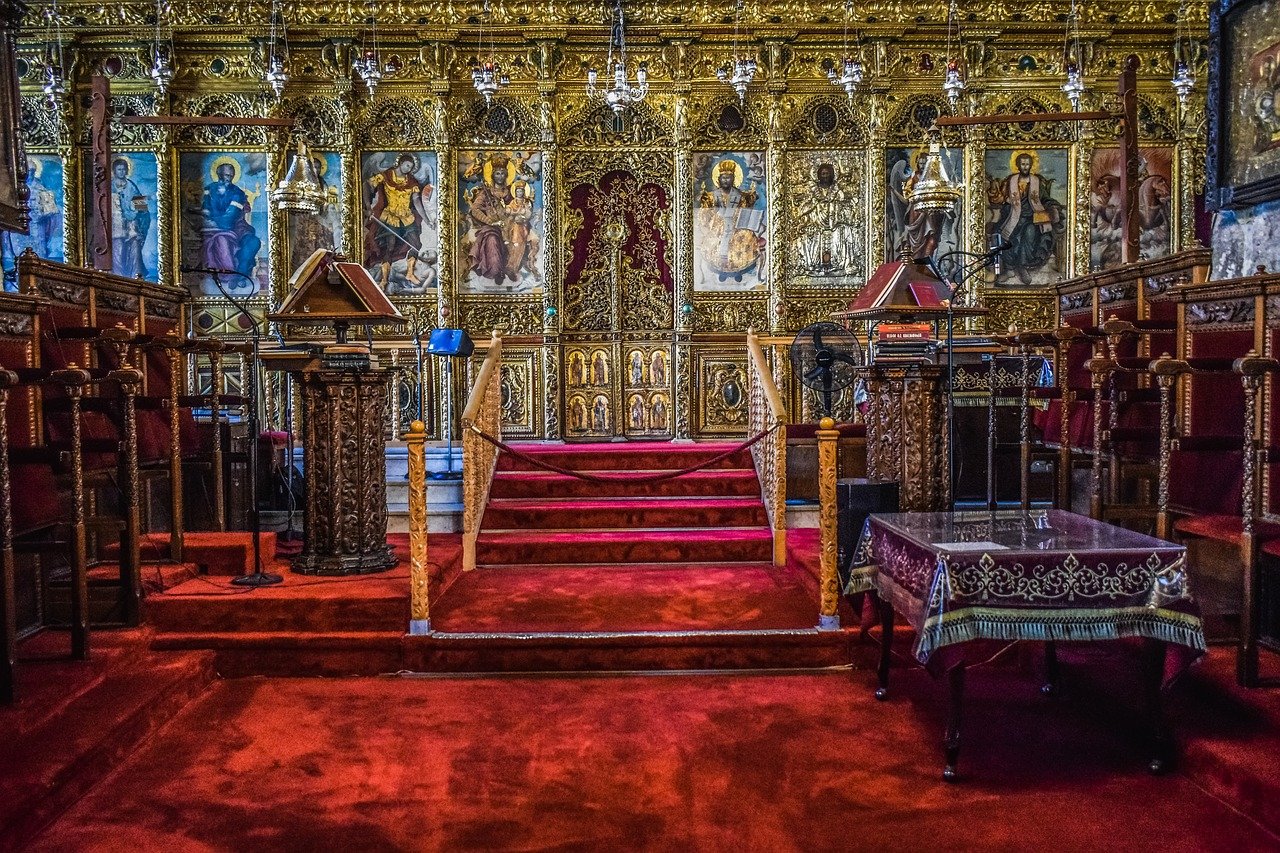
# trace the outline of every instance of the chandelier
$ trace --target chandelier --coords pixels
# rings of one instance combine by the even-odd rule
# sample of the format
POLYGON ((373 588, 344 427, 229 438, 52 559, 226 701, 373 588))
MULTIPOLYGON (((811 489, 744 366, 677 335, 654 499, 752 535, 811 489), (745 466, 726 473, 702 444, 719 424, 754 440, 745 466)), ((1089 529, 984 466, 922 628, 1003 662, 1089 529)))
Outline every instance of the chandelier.
POLYGON ((171 40, 162 38, 162 24, 164 9, 163 0, 156 0, 155 29, 152 54, 153 60, 149 75, 156 86, 159 95, 164 96, 175 75, 173 64, 173 52, 171 40))
POLYGON ((1072 0, 1064 42, 1064 62, 1066 74, 1066 82, 1060 87, 1071 104, 1073 111, 1079 112, 1082 98, 1086 91, 1083 79, 1082 58, 1079 36, 1077 0, 1072 0))
POLYGON ((953 56, 953 45, 955 32, 958 27, 956 0, 950 0, 947 22, 947 49, 943 85, 942 87, 953 113, 957 110, 959 99, 967 85, 961 70, 959 61, 953 56))
POLYGON ((273 0, 270 22, 268 48, 267 69, 264 75, 264 80, 267 86, 273 93, 278 102, 282 96, 284 89, 289 79, 287 68, 288 47, 286 30, 280 0, 273 0))
POLYGON ((586 91, 589 98, 603 100, 616 115, 621 116, 628 106, 639 104, 646 96, 648 91, 647 66, 642 62, 636 69, 634 86, 628 82, 628 74, 625 38, 625 24, 621 0, 614 0, 613 17, 608 48, 606 66, 612 78, 611 84, 606 88, 599 84, 598 73, 594 67, 588 69, 586 91))
POLYGON ((1185 107, 1191 93, 1195 89, 1196 80, 1193 68, 1192 45, 1184 42, 1183 33, 1183 24, 1186 10, 1184 4, 1179 8, 1174 52, 1175 70, 1171 83, 1180 104, 1185 107))
POLYGON ((851 101, 857 88, 864 81, 864 67, 860 60, 850 53, 848 41, 849 22, 852 15, 852 0, 846 0, 843 38, 842 45, 842 58, 840 62, 834 64, 827 68, 827 77, 832 84, 842 89, 851 101))
POLYGON ((60 20, 57 0, 53 0, 50 6, 46 9, 45 54, 44 68, 45 78, 42 89, 52 107, 57 107, 60 100, 67 92, 60 20))
POLYGON ((946 170, 944 149, 942 143, 941 133, 935 129, 930 132, 928 149, 924 163, 915 181, 910 198, 912 209, 924 211, 941 211, 948 210, 959 201, 962 195, 962 187, 952 181, 946 170))
POLYGON ((485 23, 491 18, 491 8, 489 0, 485 0, 478 42, 477 57, 471 68, 471 77, 474 89, 483 97, 486 105, 491 104, 493 97, 510 83, 510 76, 503 72, 496 60, 496 56, 493 44, 493 30, 490 26, 487 58, 481 60, 480 55, 484 50, 485 23))
POLYGON ((278 210, 300 213, 320 213, 326 202, 326 195, 313 159, 303 139, 299 137, 286 174, 271 194, 271 199, 278 210))
POLYGON ((376 10, 373 0, 369 0, 366 7, 366 23, 368 28, 362 38, 362 50, 353 62, 353 69, 372 99, 384 75, 384 68, 381 59, 377 29, 376 10))
POLYGON ((744 56, 739 52, 739 30, 743 4, 743 0, 737 0, 734 21, 733 57, 730 63, 716 70, 717 76, 720 81, 729 85, 737 93, 740 103, 744 102, 747 89, 753 79, 757 69, 757 63, 754 57, 744 56))

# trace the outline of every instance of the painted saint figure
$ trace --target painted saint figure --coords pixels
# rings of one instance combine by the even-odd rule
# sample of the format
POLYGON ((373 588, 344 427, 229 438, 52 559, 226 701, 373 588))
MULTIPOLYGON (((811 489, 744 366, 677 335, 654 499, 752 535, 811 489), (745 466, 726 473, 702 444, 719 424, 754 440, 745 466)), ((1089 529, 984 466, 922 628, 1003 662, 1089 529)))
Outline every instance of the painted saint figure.
POLYGON ((532 227, 534 212, 533 204, 528 195, 528 183, 518 179, 511 186, 512 199, 505 204, 506 218, 505 232, 507 255, 506 267, 508 276, 515 280, 519 280, 521 273, 526 272, 536 280, 541 278, 537 265, 540 242, 532 227))
MULTIPOLYGON (((490 177, 472 190, 468 198, 468 213, 472 220, 475 236, 470 251, 471 268, 476 274, 497 284, 502 284, 508 276, 513 280, 519 280, 519 273, 512 269, 505 225, 509 206, 515 201, 508 185, 508 160, 500 155, 491 160, 490 177)), ((516 264, 517 271, 524 260, 523 255, 516 264)))
POLYGON ((380 272, 380 284, 384 290, 388 290, 393 265, 404 261, 404 279, 409 288, 418 286, 415 269, 421 250, 421 226, 427 215, 423 199, 431 194, 430 184, 425 186, 414 176, 419 167, 416 158, 406 152, 397 158, 395 165, 369 178, 368 185, 371 191, 370 206, 366 237, 366 266, 377 266, 380 272))
POLYGON ((112 203, 112 270, 115 274, 131 278, 145 278, 147 274, 143 260, 143 250, 151 222, 151 214, 146 197, 138 185, 130 176, 132 165, 125 157, 114 158, 112 165, 111 195, 112 203))
POLYGON ((893 257, 934 257, 941 245, 948 225, 955 215, 952 210, 920 210, 912 204, 911 197, 917 182, 921 176, 927 155, 925 150, 915 152, 914 160, 902 159, 894 164, 890 177, 890 202, 895 230, 894 239, 889 248, 893 257))
POLYGON ((1061 205, 1051 197, 1052 181, 1034 171, 1034 157, 1029 151, 1016 152, 1014 160, 1016 171, 1005 178, 991 192, 992 206, 998 210, 992 228, 1011 248, 1004 253, 1004 261, 1023 284, 1030 284, 1032 275, 1056 257, 1057 238, 1065 229, 1065 216, 1061 205))
POLYGON ((704 263, 709 267, 708 273, 723 282, 730 278, 739 281, 756 266, 764 250, 759 230, 763 219, 761 212, 754 210, 760 195, 752 182, 742 189, 738 177, 741 166, 733 159, 723 159, 715 168, 715 187, 701 192, 698 204, 699 246, 704 263))
MULTIPOLYGON (((214 269, 234 270, 243 276, 251 278, 255 269, 261 241, 249 220, 251 201, 243 189, 235 183, 240 168, 235 162, 220 162, 215 169, 216 180, 205 187, 202 199, 202 211, 204 218, 202 229, 202 259, 205 266, 214 269)), ((254 288, 256 284, 246 280, 227 282, 233 288, 254 288)))

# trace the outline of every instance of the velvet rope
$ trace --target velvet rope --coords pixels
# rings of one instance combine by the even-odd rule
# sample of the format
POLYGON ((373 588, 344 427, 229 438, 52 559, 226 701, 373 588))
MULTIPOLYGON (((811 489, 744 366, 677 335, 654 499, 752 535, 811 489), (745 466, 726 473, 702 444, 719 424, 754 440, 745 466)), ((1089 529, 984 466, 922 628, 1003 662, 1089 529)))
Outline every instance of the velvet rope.
POLYGON ((749 448, 781 427, 782 423, 776 425, 738 445, 695 465, 674 471, 668 471, 652 474, 635 476, 624 474, 609 476, 573 470, 541 460, 534 456, 518 450, 472 425, 468 428, 499 450, 538 468, 588 482, 599 483, 621 482, 642 483, 662 482, 705 469, 737 453, 749 448))

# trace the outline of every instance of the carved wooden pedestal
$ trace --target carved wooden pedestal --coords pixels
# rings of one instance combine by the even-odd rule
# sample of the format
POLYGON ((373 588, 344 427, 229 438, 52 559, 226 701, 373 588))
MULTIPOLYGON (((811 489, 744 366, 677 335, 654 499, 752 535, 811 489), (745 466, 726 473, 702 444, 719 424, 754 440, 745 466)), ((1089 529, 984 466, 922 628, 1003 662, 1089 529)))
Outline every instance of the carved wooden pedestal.
POLYGON ((389 374, 383 370, 337 371, 320 369, 300 371, 304 434, 306 503, 304 518, 304 548, 293 563, 293 571, 305 574, 344 575, 371 573, 387 569, 398 563, 386 542, 385 424, 389 374))
POLYGON ((944 511, 950 508, 951 488, 948 466, 948 445, 946 399, 943 369, 936 365, 872 365, 861 369, 868 395, 866 418, 867 440, 867 478, 875 480, 889 480, 900 482, 900 511, 944 511))

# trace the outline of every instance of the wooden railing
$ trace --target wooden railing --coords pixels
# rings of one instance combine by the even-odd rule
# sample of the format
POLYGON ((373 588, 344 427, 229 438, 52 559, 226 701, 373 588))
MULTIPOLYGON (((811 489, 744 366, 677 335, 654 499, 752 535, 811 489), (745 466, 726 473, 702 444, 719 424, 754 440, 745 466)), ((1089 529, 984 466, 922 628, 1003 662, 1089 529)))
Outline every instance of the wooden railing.
POLYGON ((477 429, 495 438, 501 438, 501 371, 502 343, 501 334, 495 329, 484 361, 474 383, 461 420, 463 461, 463 570, 473 570, 476 565, 476 542, 497 461, 497 449, 476 433, 477 429))
POLYGON ((751 367, 749 387, 749 434, 753 436, 771 430, 771 434, 752 446, 751 450, 773 536, 773 560, 775 565, 784 565, 786 561, 786 433, 787 414, 773 374, 754 329, 747 332, 747 343, 751 367))

